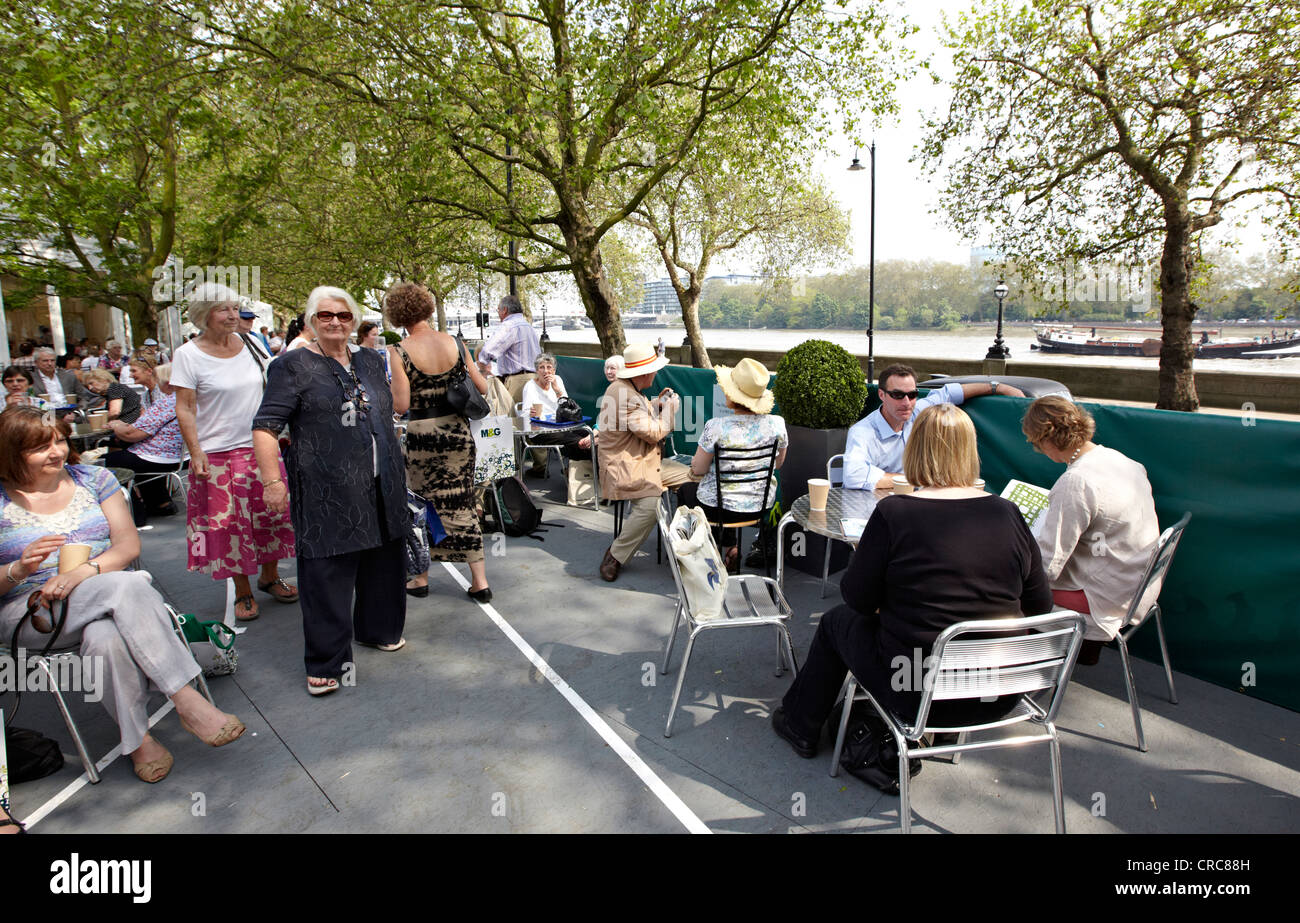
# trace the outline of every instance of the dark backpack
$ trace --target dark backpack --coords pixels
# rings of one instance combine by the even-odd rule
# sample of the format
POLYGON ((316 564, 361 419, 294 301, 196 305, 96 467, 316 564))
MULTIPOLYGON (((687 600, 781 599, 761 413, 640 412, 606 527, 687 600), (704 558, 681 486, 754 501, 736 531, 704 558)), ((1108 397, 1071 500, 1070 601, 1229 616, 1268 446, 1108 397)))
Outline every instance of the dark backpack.
POLYGON ((542 512, 534 502, 530 492, 519 477, 514 476, 496 480, 484 496, 484 516, 492 526, 492 531, 501 532, 512 537, 528 537, 543 541, 541 537, 531 533, 547 530, 541 528, 542 512))

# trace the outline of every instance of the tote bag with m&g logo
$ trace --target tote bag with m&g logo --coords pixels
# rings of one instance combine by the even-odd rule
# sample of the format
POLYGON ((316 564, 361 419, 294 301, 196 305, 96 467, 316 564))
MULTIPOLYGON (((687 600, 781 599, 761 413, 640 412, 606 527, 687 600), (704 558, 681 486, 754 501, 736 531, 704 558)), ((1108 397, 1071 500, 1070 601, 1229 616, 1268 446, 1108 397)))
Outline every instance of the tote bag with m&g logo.
POLYGON ((474 474, 474 482, 480 485, 492 483, 503 478, 508 478, 516 473, 514 446, 513 425, 509 415, 489 415, 479 420, 468 422, 475 445, 476 452, 474 474))

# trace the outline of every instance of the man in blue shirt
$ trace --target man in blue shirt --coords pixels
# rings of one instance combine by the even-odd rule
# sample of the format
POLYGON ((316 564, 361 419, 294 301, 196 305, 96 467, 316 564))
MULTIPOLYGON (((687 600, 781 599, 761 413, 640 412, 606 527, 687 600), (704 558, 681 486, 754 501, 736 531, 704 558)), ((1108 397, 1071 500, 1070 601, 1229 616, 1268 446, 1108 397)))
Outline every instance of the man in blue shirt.
POLYGON ((941 403, 961 404, 964 400, 982 395, 997 394, 1024 397, 1022 390, 996 381, 962 384, 950 383, 920 399, 916 386, 916 373, 910 366, 895 364, 884 369, 878 382, 882 406, 854 425, 849 432, 844 460, 844 487, 855 489, 891 489, 893 477, 901 475, 904 448, 916 415, 926 407, 941 403))

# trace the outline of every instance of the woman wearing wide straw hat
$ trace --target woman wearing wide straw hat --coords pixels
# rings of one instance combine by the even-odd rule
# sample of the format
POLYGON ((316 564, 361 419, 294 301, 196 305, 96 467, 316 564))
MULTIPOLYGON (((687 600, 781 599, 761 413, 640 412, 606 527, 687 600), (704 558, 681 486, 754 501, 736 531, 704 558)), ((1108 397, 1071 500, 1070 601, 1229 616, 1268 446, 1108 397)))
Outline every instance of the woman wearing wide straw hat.
POLYGON ((656 373, 669 363, 648 344, 632 344, 623 351, 624 364, 602 398, 600 412, 599 467, 601 495, 609 500, 631 500, 631 508, 624 519, 621 532, 604 555, 599 571, 604 580, 612 582, 655 527, 658 501, 663 491, 659 444, 672 431, 680 400, 670 389, 665 389, 651 402, 641 392, 652 386, 656 373))
MULTIPOLYGON (((779 470, 785 459, 789 442, 783 418, 770 412, 775 398, 767 386, 771 374, 763 364, 745 357, 734 368, 715 366, 715 375, 733 415, 710 419, 703 427, 691 466, 691 474, 702 479, 699 484, 684 484, 678 491, 679 502, 688 505, 702 507, 711 521, 720 520, 722 506, 713 462, 717 445, 729 449, 752 449, 777 443, 774 468, 779 470)), ((775 497, 775 476, 768 486, 760 480, 723 484, 723 494, 728 512, 762 512, 765 495, 769 502, 775 497)), ((719 541, 727 568, 734 571, 739 555, 735 529, 721 530, 719 541)), ((766 468, 765 458, 760 464, 766 468)))

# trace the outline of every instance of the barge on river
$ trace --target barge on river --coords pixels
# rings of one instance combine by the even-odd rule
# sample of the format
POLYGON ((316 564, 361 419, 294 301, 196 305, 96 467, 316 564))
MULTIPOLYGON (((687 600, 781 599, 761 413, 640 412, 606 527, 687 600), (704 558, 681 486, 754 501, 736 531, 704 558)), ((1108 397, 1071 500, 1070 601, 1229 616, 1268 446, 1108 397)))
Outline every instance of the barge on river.
MULTIPOLYGON (((1102 327, 1067 325, 1035 325, 1037 343, 1032 347, 1046 353, 1063 353, 1072 355, 1158 357, 1161 345, 1158 329, 1145 331, 1122 327, 1102 327), (1154 338, 1143 333, 1155 333, 1154 338)), ((1196 337, 1195 358, 1268 358, 1300 346, 1300 332, 1288 336, 1222 337, 1219 330, 1204 330, 1196 337)))

